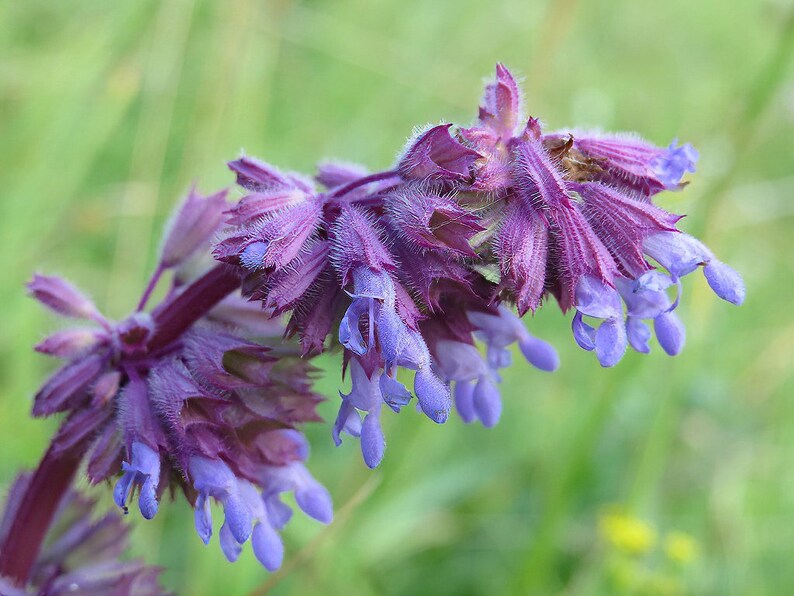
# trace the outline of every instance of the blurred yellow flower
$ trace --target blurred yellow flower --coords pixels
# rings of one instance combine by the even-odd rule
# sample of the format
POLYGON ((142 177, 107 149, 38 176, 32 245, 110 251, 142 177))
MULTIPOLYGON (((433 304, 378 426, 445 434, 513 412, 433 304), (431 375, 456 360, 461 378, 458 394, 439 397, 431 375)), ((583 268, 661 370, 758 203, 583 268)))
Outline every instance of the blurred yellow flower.
POLYGON ((684 565, 691 563, 698 556, 698 545, 694 538, 688 534, 678 531, 672 531, 666 536, 664 548, 666 554, 669 559, 677 563, 684 565))
POLYGON ((602 515, 599 520, 599 529, 601 536, 618 549, 630 554, 643 554, 653 548, 657 538, 655 530, 645 521, 627 514, 615 512, 611 512, 602 515))
POLYGON ((680 596, 685 593, 684 588, 680 581, 676 578, 660 574, 652 574, 647 579, 640 593, 644 595, 653 596, 680 596))

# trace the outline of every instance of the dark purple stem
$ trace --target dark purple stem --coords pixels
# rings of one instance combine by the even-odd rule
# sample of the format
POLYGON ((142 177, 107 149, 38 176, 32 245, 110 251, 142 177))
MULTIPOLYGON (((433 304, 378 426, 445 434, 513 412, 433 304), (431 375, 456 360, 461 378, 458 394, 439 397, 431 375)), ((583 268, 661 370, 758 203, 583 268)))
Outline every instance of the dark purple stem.
POLYGON ((378 189, 377 191, 359 198, 353 199, 350 201, 359 207, 370 208, 374 208, 382 206, 385 197, 392 191, 398 188, 400 184, 395 184, 382 189, 378 189))
POLYGON ((137 308, 137 312, 143 311, 151 295, 165 270, 161 262, 159 263, 157 268, 151 278, 141 298, 137 308))
POLYGON ((224 298, 240 287, 240 276, 234 268, 220 263, 203 276, 191 284, 177 296, 156 309, 154 315, 155 331, 147 346, 150 353, 159 350, 176 339, 195 322, 203 316, 224 298))
POLYGON ((391 170, 369 175, 358 179, 342 186, 335 190, 330 196, 333 198, 338 198, 360 187, 371 183, 389 179, 399 176, 398 172, 391 170))
POLYGON ((67 450, 58 449, 54 444, 50 446, 33 475, 26 489, 7 534, 4 542, 0 547, 0 576, 6 576, 21 585, 27 584, 30 573, 53 517, 63 496, 70 486, 88 442, 83 447, 67 450))

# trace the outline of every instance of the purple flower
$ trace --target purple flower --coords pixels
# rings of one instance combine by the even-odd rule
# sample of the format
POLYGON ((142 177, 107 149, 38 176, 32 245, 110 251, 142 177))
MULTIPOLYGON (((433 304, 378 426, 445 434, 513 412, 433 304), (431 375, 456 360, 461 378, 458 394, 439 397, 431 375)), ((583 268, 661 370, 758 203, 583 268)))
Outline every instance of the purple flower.
POLYGON ((252 531, 252 517, 249 505, 245 502, 240 494, 239 480, 227 465, 220 460, 197 456, 191 456, 188 471, 192 479, 193 486, 198 493, 195 508, 195 523, 197 532, 206 545, 209 541, 212 534, 212 523, 209 498, 211 497, 219 501, 223 506, 225 517, 224 525, 228 526, 229 530, 236 541, 241 544, 247 541, 252 531))
POLYGON ((338 444, 340 440, 340 435, 343 430, 352 429, 349 433, 360 438, 361 450, 365 463, 371 468, 377 467, 382 460, 385 450, 385 440, 380 423, 380 414, 383 398, 380 389, 379 379, 381 373, 376 373, 371 376, 367 375, 359 361, 354 357, 351 361, 350 368, 352 387, 350 393, 345 395, 340 392, 343 401, 334 428, 334 437, 338 444), (364 412, 364 419, 357 422, 350 422, 350 418, 359 416, 358 411, 364 412))
POLYGON ((743 280, 737 272, 717 259, 709 249, 698 240, 686 234, 675 232, 662 232, 647 238, 644 243, 644 249, 647 254, 661 264, 670 274, 673 281, 692 272, 700 266, 704 267, 704 274, 712 290, 722 299, 740 306, 744 300, 746 292, 743 280))
POLYGON ((541 370, 551 372, 559 368, 559 357, 551 345, 531 335, 526 329, 520 319, 504 306, 500 306, 496 313, 489 313, 470 311, 467 316, 475 328, 475 335, 486 343, 488 362, 495 368, 503 368, 509 364, 510 358, 506 348, 513 343, 517 341, 520 351, 529 363, 541 370))
POLYGON ((683 347, 685 340, 685 329, 676 315, 672 312, 666 312, 661 314, 654 319, 654 327, 659 343, 667 354, 673 356, 677 355, 683 347))
POLYGON ((445 421, 449 410, 449 391, 431 370, 430 353, 420 333, 407 325, 398 314, 395 286, 387 273, 377 273, 367 268, 357 268, 352 275, 354 281, 353 298, 339 325, 339 342, 355 356, 351 358, 350 365, 353 387, 349 395, 342 394, 343 401, 335 426, 334 437, 338 444, 341 431, 350 428, 350 433, 360 437, 365 462, 371 467, 378 466, 383 456, 385 444, 379 420, 381 404, 385 403, 397 411, 410 400, 410 392, 394 378, 397 367, 416 370, 414 389, 421 408, 427 416, 439 423, 445 421), (356 410, 366 412, 363 423, 359 424, 353 419, 356 410), (365 334, 361 332, 362 319, 365 320, 365 334))
MULTIPOLYGON (((330 524, 333 518, 333 508, 331 496, 325 487, 316 480, 309 472, 301 459, 282 466, 269 466, 263 469, 262 476, 262 484, 267 487, 261 494, 275 528, 282 529, 292 514, 287 512, 288 507, 280 499, 280 495, 287 492, 293 492, 298 506, 306 515, 324 524, 330 524)), ((300 440, 305 443, 305 438, 299 434, 300 440)))
POLYGON ((638 192, 647 197, 664 190, 678 190, 683 187, 681 180, 686 173, 695 171, 695 164, 698 158, 698 153, 689 143, 677 148, 675 139, 667 149, 657 147, 633 135, 621 134, 594 134, 575 130, 567 133, 554 133, 548 136, 548 140, 559 139, 569 135, 573 138, 573 149, 581 154, 582 160, 591 171, 593 178, 627 190, 638 192))
POLYGON ((442 339, 436 345, 438 365, 442 376, 449 382, 455 381, 454 397, 457 410, 464 422, 469 423, 476 419, 480 420, 485 427, 492 427, 497 423, 502 409, 501 399, 495 384, 498 380, 497 367, 491 367, 483 360, 475 346, 467 343, 442 339))
MULTIPOLYGON (((245 504, 249 507, 253 528, 251 532, 251 539, 253 551, 258 561, 269 571, 276 571, 282 564, 284 553, 284 547, 277 529, 281 527, 276 525, 270 518, 262 497, 252 483, 242 480, 239 484, 239 492, 245 504)), ((220 534, 221 545, 228 559, 233 562, 239 550, 239 543, 235 538, 228 523, 223 523, 220 534)))
POLYGON ((576 313, 573 320, 574 337, 583 349, 595 351, 600 364, 604 367, 611 367, 621 360, 627 348, 627 338, 624 327, 622 305, 620 295, 616 289, 592 277, 583 277, 576 288, 576 313), (602 320, 597 328, 593 328, 584 321, 583 316, 602 320))
POLYGON ((455 384, 454 393, 456 409, 466 424, 478 418, 485 427, 495 426, 500 416, 502 405, 497 386, 501 379, 498 370, 511 364, 511 355, 507 348, 513 343, 518 342, 520 350, 528 361, 541 370, 554 371, 560 364, 555 350, 548 344, 529 334, 520 319, 505 307, 490 312, 470 311, 464 315, 467 325, 461 323, 457 324, 456 338, 441 338, 434 342, 433 351, 437 368, 442 378, 455 384), (486 343, 486 358, 482 357, 472 341, 472 334, 486 343))
POLYGON ((114 498, 118 506, 127 511, 126 503, 134 485, 139 488, 139 505, 141 513, 146 519, 151 519, 156 515, 158 507, 157 496, 157 487, 160 476, 160 455, 142 442, 133 442, 131 449, 132 456, 131 463, 124 462, 122 466, 124 473, 114 489, 114 498))
POLYGON ((686 144, 676 148, 677 139, 672 141, 670 145, 664 153, 656 158, 651 163, 654 172, 662 184, 669 190, 675 190, 679 188, 681 180, 686 173, 695 173, 695 164, 698 160, 699 154, 691 144, 686 144))
POLYGON ((283 558, 283 545, 278 533, 291 518, 291 509, 279 499, 282 493, 293 492, 299 507, 309 516, 325 524, 330 523, 334 514, 331 498, 326 489, 313 478, 303 464, 308 454, 308 446, 301 433, 288 429, 266 432, 259 446, 274 463, 270 465, 257 465, 255 471, 256 481, 251 481, 236 475, 229 466, 221 460, 195 456, 190 459, 189 472, 198 495, 195 505, 195 523, 198 534, 207 545, 211 537, 213 527, 208 499, 213 498, 223 505, 225 517, 219 535, 221 548, 229 561, 236 561, 241 551, 241 545, 251 539, 255 557, 271 572, 279 568, 283 558))

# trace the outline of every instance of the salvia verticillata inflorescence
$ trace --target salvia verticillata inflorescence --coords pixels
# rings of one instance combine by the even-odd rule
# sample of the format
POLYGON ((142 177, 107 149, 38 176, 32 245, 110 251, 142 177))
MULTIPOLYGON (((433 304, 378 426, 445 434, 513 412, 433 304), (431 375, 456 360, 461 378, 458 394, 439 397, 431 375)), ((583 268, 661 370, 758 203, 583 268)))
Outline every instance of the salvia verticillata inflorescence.
POLYGON ((88 478, 93 484, 117 477, 113 494, 116 504, 126 512, 131 493, 137 490, 139 511, 148 520, 156 515, 160 497, 168 485, 179 485, 194 506, 196 531, 206 544, 212 535, 211 498, 221 503, 226 517, 219 531, 220 544, 229 561, 237 560, 243 543, 250 538, 257 558, 270 570, 278 569, 284 552, 278 532, 291 518, 292 510, 280 499, 284 492, 294 492, 299 508, 324 524, 332 519, 331 497, 304 467, 309 445, 297 425, 320 420, 314 408, 323 399, 311 390, 312 365, 292 348, 279 340, 282 330, 260 307, 231 293, 178 336, 157 346, 157 321, 185 293, 196 270, 202 247, 206 253, 228 206, 225 191, 205 198, 192 191, 178 210, 166 234, 154 282, 168 269, 176 270, 167 297, 149 313, 144 311, 153 283, 147 289, 137 311, 120 322, 110 322, 85 295, 62 279, 36 275, 28 286, 32 294, 53 311, 95 324, 56 332, 36 346, 37 351, 66 359, 67 363, 48 380, 34 398, 33 415, 42 416, 64 411, 70 413, 53 442, 59 449, 84 448, 88 478))
POLYGON ((284 553, 279 533, 293 513, 281 496, 291 492, 301 511, 325 524, 333 518, 330 495, 307 471, 308 444, 300 429, 303 423, 318 420, 310 359, 327 349, 342 348, 342 373, 349 373, 352 388, 342 396, 331 434, 338 445, 344 434, 359 438, 365 464, 376 468, 386 452, 380 417, 385 407, 398 411, 411 404, 436 423, 445 423, 453 406, 464 421, 495 425, 501 414, 500 370, 511 364, 513 343, 528 362, 542 371, 555 371, 560 361, 550 344, 530 334, 520 318, 553 298, 564 312, 572 310, 572 338, 607 368, 618 363, 628 348, 648 353, 653 330, 662 349, 673 356, 683 348, 685 331, 675 312, 681 297, 681 277, 701 267, 716 295, 737 305, 745 298, 742 279, 699 241, 676 228, 680 217, 655 206, 652 199, 659 192, 684 188, 683 176, 694 171, 697 153, 689 144, 659 148, 634 135, 568 130, 547 132, 538 119, 523 114, 521 92, 509 70, 498 64, 495 79, 487 85, 477 120, 469 128, 445 124, 424 128, 411 138, 391 169, 371 174, 358 164, 323 162, 313 180, 245 156, 229 163, 245 196, 232 203, 224 192, 204 197, 191 190, 168 226, 157 269, 135 312, 120 322, 109 321, 84 294, 57 277, 35 276, 29 287, 33 295, 56 312, 91 324, 54 333, 36 349, 67 361, 36 394, 34 416, 67 413, 51 449, 78 452, 93 483, 115 478, 114 500, 125 510, 134 492, 143 517, 152 518, 167 487, 179 487, 194 508, 197 533, 207 543, 213 533, 210 499, 221 503, 225 517, 218 533, 223 552, 233 562, 249 538, 256 556, 269 571, 279 567, 284 553), (171 271, 171 283, 162 302, 147 311, 149 298, 162 276, 171 271), (221 264, 211 269, 203 259, 210 251, 221 264))
POLYGON ((487 85, 477 121, 467 128, 443 124, 422 130, 409 141, 392 170, 369 175, 360 165, 322 163, 315 180, 326 189, 318 192, 310 180, 245 156, 228 164, 247 193, 230 211, 227 230, 213 250, 216 258, 240 268, 245 296, 277 314, 290 313, 286 333, 299 335, 304 357, 323 350, 330 335, 344 347, 344 365, 350 369, 353 389, 343 397, 333 432, 338 444, 342 432, 360 437, 365 462, 372 468, 382 460, 385 444, 379 419, 384 404, 397 412, 415 396, 420 409, 435 422, 444 423, 452 407, 451 386, 457 411, 463 419, 493 426, 500 416, 499 369, 510 364, 509 346, 516 341, 527 360, 540 370, 556 370, 559 361, 551 345, 530 335, 511 307, 522 316, 552 296, 564 312, 573 309, 573 337, 582 348, 594 352, 602 366, 615 366, 628 348, 648 352, 651 321, 662 349, 674 356, 684 345, 684 330, 676 314, 682 276, 701 266, 711 287, 720 297, 739 305, 745 292, 739 275, 718 260, 701 242, 675 229, 679 217, 654 206, 651 199, 658 192, 683 188, 682 176, 693 171, 697 152, 689 145, 658 148, 630 134, 605 135, 578 131, 544 132, 538 119, 523 116, 521 92, 509 70, 498 64, 495 80, 487 85), (397 378, 399 368, 413 373, 413 391, 397 378), (485 344, 485 358, 477 348, 477 339, 485 344))

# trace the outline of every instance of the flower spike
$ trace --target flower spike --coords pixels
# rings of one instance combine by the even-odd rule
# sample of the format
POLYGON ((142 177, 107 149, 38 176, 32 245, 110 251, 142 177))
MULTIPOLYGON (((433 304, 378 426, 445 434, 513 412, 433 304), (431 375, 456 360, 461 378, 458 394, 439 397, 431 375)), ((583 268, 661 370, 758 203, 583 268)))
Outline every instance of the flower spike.
MULTIPOLYGON (((36 351, 65 361, 38 391, 33 402, 33 416, 65 415, 39 471, 60 487, 55 495, 40 494, 47 482, 20 480, 12 491, 9 512, 0 527, 0 591, 17 588, 6 580, 6 569, 16 569, 13 583, 25 584, 37 545, 15 546, 42 540, 26 530, 50 520, 72 474, 84 462, 91 483, 114 479, 113 501, 125 512, 134 498, 144 519, 154 518, 165 495, 182 492, 193 509, 196 533, 207 544, 216 531, 223 556, 235 562, 249 540, 255 557, 269 572, 278 569, 285 555, 280 533, 294 514, 283 495, 290 492, 301 512, 324 525, 333 519, 332 496, 308 471, 309 446, 301 428, 319 420, 313 356, 336 350, 342 372, 349 371, 350 390, 341 393, 330 436, 338 446, 346 435, 357 438, 364 465, 375 469, 386 457, 385 417, 392 412, 443 425, 454 408, 463 422, 492 427, 513 407, 498 391, 502 373, 518 354, 538 371, 552 372, 560 367, 559 355, 549 343, 531 334, 523 318, 554 302, 571 317, 572 340, 604 367, 616 366, 628 350, 651 353, 653 339, 671 357, 683 351, 687 335, 677 311, 683 297, 683 278, 700 267, 714 294, 731 304, 742 305, 747 293, 742 277, 699 240, 678 229, 681 218, 653 204, 658 192, 683 190, 695 168, 699 153, 688 143, 658 147, 630 133, 605 134, 571 129, 548 133, 537 116, 525 116, 521 89, 507 67, 498 63, 470 127, 442 124, 416 132, 391 168, 376 173, 354 163, 322 162, 314 180, 245 155, 227 163, 243 193, 230 204, 225 190, 205 197, 191 189, 167 227, 157 267, 134 312, 120 321, 109 321, 89 298, 64 279, 36 274, 27 289, 39 302, 62 317, 82 320, 81 327, 56 331, 36 346, 36 351), (159 283, 169 284, 160 303, 146 310, 159 283), (49 506, 31 526, 29 502, 49 506), (213 527, 212 500, 223 508, 223 522, 213 527), (218 263, 210 270, 199 258, 209 248, 218 263)), ((125 569, 151 593, 156 575, 138 564, 77 571, 57 568, 43 590, 65 585, 107 591, 109 578, 120 581, 125 569)), ((74 535, 103 534, 80 521, 74 535)))

